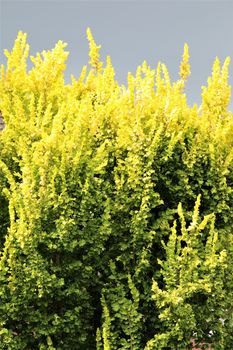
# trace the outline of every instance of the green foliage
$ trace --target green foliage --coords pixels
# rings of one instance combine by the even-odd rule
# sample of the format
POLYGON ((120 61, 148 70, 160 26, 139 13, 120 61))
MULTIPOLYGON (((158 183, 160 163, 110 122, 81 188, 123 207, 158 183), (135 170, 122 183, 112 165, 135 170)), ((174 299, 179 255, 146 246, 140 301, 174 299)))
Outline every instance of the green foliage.
POLYGON ((227 83, 227 59, 221 71, 218 60, 214 64, 213 75, 203 93, 203 102, 200 109, 188 106, 183 91, 185 81, 189 73, 187 44, 185 48, 179 81, 171 84, 166 66, 159 64, 156 72, 144 63, 137 69, 136 76, 128 74, 128 87, 119 86, 114 77, 114 72, 109 56, 105 66, 99 60, 99 49, 88 29, 90 48, 90 72, 85 66, 78 80, 71 76, 71 85, 65 85, 63 72, 68 54, 64 49, 66 45, 60 41, 53 49, 31 58, 34 64, 32 71, 26 72, 26 60, 29 48, 24 33, 19 34, 12 52, 6 52, 8 64, 2 71, 0 83, 0 106, 6 125, 0 136, 0 201, 1 205, 0 252, 0 349, 21 350, 65 349, 90 350, 144 350, 192 349, 191 340, 204 350, 209 343, 217 350, 231 350, 233 346, 233 312, 232 308, 233 288, 233 210, 233 150, 233 115, 226 110, 229 99, 229 87, 227 83))
POLYGON ((188 346, 195 330, 195 337, 197 341, 215 344, 219 344, 218 347, 224 349, 223 338, 223 329, 220 335, 218 330, 222 328, 222 321, 225 316, 225 310, 219 306, 224 305, 226 296, 224 288, 224 277, 227 266, 226 262, 227 258, 226 251, 217 252, 218 238, 218 234, 214 227, 214 223, 215 217, 211 214, 207 216, 198 224, 198 211, 200 204, 200 195, 197 200, 191 224, 186 229, 186 224, 181 205, 178 208, 181 230, 181 234, 177 236, 177 225, 175 220, 167 245, 162 241, 166 254, 166 260, 158 261, 162 268, 162 272, 164 284, 162 289, 158 287, 158 282, 154 280, 152 287, 153 294, 152 297, 160 311, 159 317, 165 331, 155 335, 154 339, 149 341, 145 349, 161 349, 165 348, 173 349, 175 339, 177 349, 183 349, 188 346), (203 243, 203 236, 208 223, 210 227, 207 240, 203 243))

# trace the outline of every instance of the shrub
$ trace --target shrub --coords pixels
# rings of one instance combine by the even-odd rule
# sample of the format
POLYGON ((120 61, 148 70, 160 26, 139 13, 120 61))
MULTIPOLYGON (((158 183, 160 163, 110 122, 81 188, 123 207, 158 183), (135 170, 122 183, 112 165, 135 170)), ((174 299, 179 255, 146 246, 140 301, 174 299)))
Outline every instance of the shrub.
POLYGON ((27 349, 86 349, 112 350, 117 349, 192 349, 191 340, 204 349, 204 344, 213 344, 215 349, 232 349, 233 339, 232 299, 233 295, 232 201, 233 197, 232 152, 233 118, 227 109, 230 98, 230 87, 228 83, 228 57, 221 68, 218 58, 214 62, 212 75, 203 89, 201 106, 188 106, 184 91, 185 83, 190 73, 188 47, 185 43, 180 70, 180 79, 172 84, 165 64, 159 63, 155 71, 144 62, 137 70, 135 76, 129 73, 127 87, 119 85, 114 76, 114 70, 109 56, 104 66, 99 57, 99 50, 88 28, 87 32, 90 48, 90 67, 84 66, 79 78, 71 77, 71 84, 64 84, 65 62, 68 56, 65 43, 59 41, 53 50, 45 51, 31 58, 34 66, 28 73, 26 63, 29 51, 25 33, 19 32, 12 51, 4 51, 8 59, 7 68, 2 65, 0 85, 0 106, 6 126, 0 136, 1 199, 2 213, 0 272, 0 349, 22 350, 27 349))

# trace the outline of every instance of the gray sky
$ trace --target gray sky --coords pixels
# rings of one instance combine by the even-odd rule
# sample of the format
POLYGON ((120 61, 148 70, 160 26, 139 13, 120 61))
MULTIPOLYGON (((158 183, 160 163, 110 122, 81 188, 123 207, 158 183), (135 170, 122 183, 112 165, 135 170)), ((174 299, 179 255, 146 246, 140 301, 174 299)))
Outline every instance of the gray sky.
POLYGON ((67 49, 70 53, 67 63, 66 80, 67 82, 71 73, 77 78, 83 65, 88 63, 88 42, 86 38, 86 28, 90 27, 97 44, 101 44, 101 58, 105 60, 106 55, 110 54, 116 73, 116 78, 120 83, 126 83, 127 71, 135 72, 137 66, 146 60, 151 67, 155 68, 159 60, 167 65, 172 80, 177 79, 184 42, 188 43, 190 51, 191 75, 187 84, 186 90, 189 103, 200 102, 201 86, 206 84, 207 78, 211 73, 212 65, 215 58, 218 55, 222 63, 228 54, 232 59, 230 70, 230 82, 233 86, 232 70, 233 60, 233 1, 189 0, 169 0, 159 1, 155 0, 127 1, 119 0, 97 1, 99 0, 85 1, 38 0, 24 1, 0 0, 0 63, 6 63, 3 53, 4 48, 11 49, 19 29, 27 33, 32 55, 39 51, 53 48, 58 39, 68 43, 67 49))

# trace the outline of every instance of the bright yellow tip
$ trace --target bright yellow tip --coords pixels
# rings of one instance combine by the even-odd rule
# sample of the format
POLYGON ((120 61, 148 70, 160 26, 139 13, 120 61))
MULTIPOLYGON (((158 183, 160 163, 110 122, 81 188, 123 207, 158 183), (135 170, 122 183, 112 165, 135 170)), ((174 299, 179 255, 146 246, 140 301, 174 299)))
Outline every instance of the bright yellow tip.
POLYGON ((187 43, 185 43, 184 46, 183 55, 183 59, 180 65, 180 70, 179 74, 182 80, 183 78, 184 82, 190 74, 189 54, 189 48, 187 43))
POLYGON ((87 37, 89 41, 92 39, 93 39, 92 32, 91 34, 91 29, 88 27, 86 31, 87 37))
POLYGON ((95 72, 100 72, 102 68, 103 63, 99 61, 99 50, 101 47, 101 45, 96 45, 90 29, 88 26, 86 33, 87 33, 87 38, 89 42, 89 56, 90 58, 89 62, 92 67, 97 71, 95 72))

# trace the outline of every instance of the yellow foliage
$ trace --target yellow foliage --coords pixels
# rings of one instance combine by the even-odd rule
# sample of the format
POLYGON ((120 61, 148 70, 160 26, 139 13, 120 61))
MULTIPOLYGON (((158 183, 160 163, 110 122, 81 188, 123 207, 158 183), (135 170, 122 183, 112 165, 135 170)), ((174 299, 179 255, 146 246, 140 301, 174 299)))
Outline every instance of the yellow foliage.
MULTIPOLYGON (((231 90, 228 84, 228 68, 230 61, 229 56, 221 67, 218 58, 214 62, 212 76, 208 80, 208 87, 203 87, 202 98, 202 103, 200 107, 188 105, 183 91, 185 82, 190 73, 188 44, 184 45, 183 57, 180 67, 180 80, 171 83, 168 70, 165 64, 159 62, 156 69, 151 69, 145 60, 138 68, 135 76, 128 72, 128 86, 119 85, 115 78, 115 72, 109 56, 107 56, 105 68, 99 58, 99 50, 101 46, 96 44, 89 27, 86 32, 89 43, 90 71, 84 66, 78 80, 71 76, 71 84, 64 84, 64 71, 66 67, 65 63, 69 53, 64 50, 67 44, 59 41, 52 50, 43 51, 30 58, 34 65, 31 70, 27 72, 26 60, 29 53, 29 46, 26 42, 26 34, 20 31, 11 52, 5 51, 8 60, 7 67, 1 66, 0 95, 0 108, 7 126, 2 135, 6 143, 14 129, 28 138, 28 143, 50 135, 49 144, 59 147, 56 141, 65 135, 69 135, 69 143, 65 138, 64 142, 71 144, 71 140, 80 139, 80 145, 89 140, 85 145, 90 144, 94 139, 103 137, 107 125, 117 137, 117 149, 137 149, 138 138, 143 143, 150 139, 152 134, 159 129, 170 139, 167 151, 166 160, 170 157, 176 144, 181 143, 187 130, 195 128, 196 132, 196 144, 192 146, 192 153, 187 154, 184 162, 192 167, 198 154, 198 147, 207 142, 213 145, 214 149, 232 146, 232 113, 227 110, 230 99, 231 90)), ((132 167, 129 171, 129 178, 136 176, 132 167)), ((74 159, 80 151, 73 149, 74 159)), ((137 162, 137 155, 131 163, 137 162)))
POLYGON ((99 50, 101 47, 101 45, 96 45, 96 44, 92 35, 90 28, 87 28, 87 36, 89 43, 90 50, 89 53, 90 60, 89 62, 91 66, 95 69, 96 69, 97 72, 101 72, 102 62, 99 61, 99 50))
MULTIPOLYGON (((213 271, 220 261, 225 261, 224 251, 218 256, 216 252, 219 240, 214 225, 216 209, 221 224, 230 221, 230 203, 232 191, 232 180, 225 176, 232 172, 233 156, 233 115, 228 109, 231 93, 228 78, 229 56, 221 67, 218 57, 214 63, 207 87, 203 87, 201 107, 188 105, 184 91, 185 84, 190 72, 188 44, 184 45, 183 57, 179 69, 180 79, 172 83, 166 65, 160 61, 154 70, 145 61, 136 69, 136 74, 128 73, 126 85, 119 85, 115 78, 115 73, 110 57, 106 57, 106 63, 101 62, 99 52, 101 46, 96 44, 88 27, 89 57, 90 67, 84 66, 78 79, 71 75, 71 84, 65 84, 64 75, 68 53, 65 49, 67 44, 59 40, 53 49, 30 56, 33 66, 28 72, 26 63, 29 51, 25 33, 19 33, 11 52, 4 50, 8 59, 7 66, 1 65, 0 84, 0 107, 6 126, 0 134, 1 170, 5 177, 4 193, 9 201, 10 225, 2 261, 11 264, 6 252, 14 240, 30 257, 32 241, 38 236, 47 236, 39 220, 47 213, 46 219, 51 227, 51 236, 56 239, 49 241, 51 252, 62 237, 73 235, 74 239, 64 239, 66 254, 78 245, 86 245, 85 234, 92 236, 91 241, 103 257, 101 238, 110 236, 115 229, 114 241, 123 238, 119 245, 119 266, 131 267, 133 261, 138 264, 128 282, 133 301, 134 314, 125 313, 136 329, 141 316, 138 311, 139 295, 135 282, 135 276, 139 279, 152 274, 145 272, 150 263, 149 256, 155 253, 153 247, 166 248, 170 267, 164 263, 164 274, 167 278, 167 285, 175 288, 171 294, 160 290, 156 280, 152 289, 163 309, 166 303, 181 309, 183 315, 190 317, 190 308, 182 309, 184 300, 180 296, 180 288, 176 289, 178 267, 181 288, 188 282, 184 295, 200 290, 211 293, 207 279, 198 279, 197 268, 201 262, 198 252, 198 237, 205 234, 209 224, 210 233, 205 252, 205 269, 215 276, 213 271), (196 197, 197 192, 201 193, 196 200, 193 215, 187 212, 190 223, 187 228, 186 208, 196 197), (175 219, 169 243, 159 245, 165 236, 167 242, 170 224, 178 214, 179 226, 175 219), (200 223, 201 198, 206 201, 205 216, 200 223), (123 246, 127 236, 130 243, 127 249, 123 246), (199 282, 192 286, 192 278, 199 282), (178 199, 179 205, 173 209, 178 199)), ((99 344, 103 341, 106 350, 112 347, 112 310, 108 306, 109 300, 102 298, 104 326, 96 332, 99 344)), ((165 349, 170 335, 160 334, 157 339, 149 340, 145 349, 154 349, 155 342, 165 349)), ((160 315, 162 320, 168 318, 165 310, 160 315)), ((52 340, 47 337, 47 345, 52 349, 52 340)), ((92 251, 87 247, 81 251, 92 251)), ((40 297, 44 294, 41 288, 40 297)))
POLYGON ((187 80, 187 78, 190 74, 189 56, 189 51, 187 43, 186 42, 184 46, 183 59, 180 65, 180 76, 183 80, 187 80))

